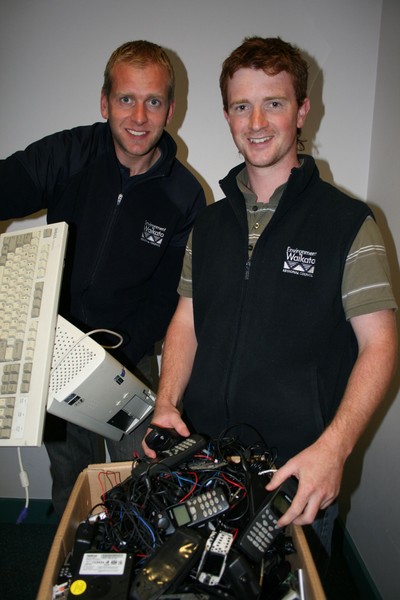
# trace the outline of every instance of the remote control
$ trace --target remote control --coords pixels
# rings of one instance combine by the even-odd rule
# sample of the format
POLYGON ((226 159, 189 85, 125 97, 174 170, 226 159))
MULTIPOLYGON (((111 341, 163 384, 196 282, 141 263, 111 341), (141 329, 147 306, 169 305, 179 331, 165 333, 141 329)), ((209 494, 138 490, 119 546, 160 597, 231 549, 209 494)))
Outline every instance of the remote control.
POLYGON ((154 424, 150 424, 151 431, 146 435, 145 441, 148 447, 158 453, 172 448, 184 439, 184 438, 177 433, 175 429, 171 428, 163 428, 158 426, 154 424))
POLYGON ((184 439, 172 448, 159 453, 157 457, 150 461, 144 461, 134 464, 132 471, 132 477, 139 477, 147 472, 151 472, 151 468, 155 465, 164 466, 172 470, 187 462, 192 456, 206 447, 207 443, 204 437, 198 434, 192 434, 192 435, 184 439))

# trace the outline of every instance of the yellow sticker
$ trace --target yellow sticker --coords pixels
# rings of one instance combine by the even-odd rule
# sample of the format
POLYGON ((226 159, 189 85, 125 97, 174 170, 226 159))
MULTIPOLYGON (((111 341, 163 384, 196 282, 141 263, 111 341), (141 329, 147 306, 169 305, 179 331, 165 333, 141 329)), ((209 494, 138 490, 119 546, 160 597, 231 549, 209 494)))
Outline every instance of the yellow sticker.
POLYGON ((70 587, 70 593, 74 595, 79 595, 83 594, 86 590, 87 589, 87 585, 85 581, 83 580, 77 580, 73 582, 72 583, 70 587))

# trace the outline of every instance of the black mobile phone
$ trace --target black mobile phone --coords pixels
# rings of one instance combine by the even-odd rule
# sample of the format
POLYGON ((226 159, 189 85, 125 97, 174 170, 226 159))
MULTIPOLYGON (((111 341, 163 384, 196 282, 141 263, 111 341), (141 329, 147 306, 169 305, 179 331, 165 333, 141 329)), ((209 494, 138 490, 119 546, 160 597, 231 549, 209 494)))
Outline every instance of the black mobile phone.
POLYGON ((132 471, 132 477, 137 478, 141 476, 145 473, 151 470, 154 465, 160 465, 160 469, 164 466, 170 469, 174 469, 184 464, 192 458, 196 453, 201 451, 207 446, 207 442, 205 438, 198 434, 193 434, 188 437, 183 439, 171 448, 159 452, 156 458, 151 460, 145 460, 136 464, 134 461, 132 471))
POLYGON ((279 488, 268 494, 255 515, 247 525, 244 530, 238 541, 239 548, 252 560, 256 562, 260 562, 268 549, 282 529, 277 527, 276 523, 289 507, 296 493, 298 481, 293 477, 286 480, 279 488))
POLYGON ((185 501, 169 507, 159 515, 158 526, 165 530, 165 534, 170 534, 176 529, 183 526, 190 527, 198 525, 216 517, 229 509, 229 503, 222 488, 216 487, 191 498, 185 501))
POLYGON ((172 448, 184 439, 184 438, 177 433, 175 429, 171 428, 163 428, 154 424, 150 424, 149 427, 151 430, 144 439, 148 447, 158 453, 172 448))
POLYGON ((129 600, 153 600, 169 590, 175 591, 177 587, 187 576, 203 552, 206 540, 198 531, 183 527, 176 530, 144 565, 135 578, 132 583, 129 595, 129 600))

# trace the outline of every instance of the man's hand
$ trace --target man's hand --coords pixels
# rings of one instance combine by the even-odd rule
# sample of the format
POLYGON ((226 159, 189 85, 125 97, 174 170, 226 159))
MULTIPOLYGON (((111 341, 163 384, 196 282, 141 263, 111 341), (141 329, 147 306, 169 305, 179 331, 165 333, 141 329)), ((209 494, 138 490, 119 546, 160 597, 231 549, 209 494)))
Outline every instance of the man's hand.
MULTIPOLYGON (((160 427, 173 428, 181 436, 186 437, 190 435, 190 431, 182 420, 180 412, 177 407, 181 401, 189 380, 197 347, 197 342, 194 330, 193 305, 191 298, 181 296, 178 305, 167 332, 162 355, 160 380, 155 408, 152 418, 152 422, 160 427)), ((156 453, 148 447, 143 439, 142 446, 145 454, 151 458, 155 458, 156 453)))
POLYGON ((345 462, 384 396, 395 371, 397 354, 397 333, 394 312, 390 310, 382 310, 372 313, 353 317, 350 322, 357 339, 359 351, 343 397, 334 418, 316 442, 295 456, 276 472, 266 490, 271 491, 292 475, 299 480, 298 491, 291 506, 278 522, 278 526, 284 526, 292 522, 299 525, 309 524, 313 522, 319 510, 327 508, 338 496, 345 462))
POLYGON ((292 476, 298 479, 298 490, 288 510, 278 521, 278 526, 283 527, 291 523, 298 525, 312 524, 319 510, 327 508, 336 498, 339 493, 345 458, 341 457, 337 448, 332 448, 322 437, 314 444, 292 458, 275 473, 270 483, 266 487, 267 491, 272 491, 278 487, 287 479, 292 476))
MULTIPOLYGON (((160 427, 174 429, 180 436, 187 437, 191 434, 181 417, 180 411, 172 405, 167 406, 156 406, 152 419, 152 423, 160 427)), ((148 447, 144 438, 142 442, 142 447, 146 455, 151 458, 156 458, 156 452, 148 447)), ((146 432, 145 436, 151 431, 150 427, 146 432)))

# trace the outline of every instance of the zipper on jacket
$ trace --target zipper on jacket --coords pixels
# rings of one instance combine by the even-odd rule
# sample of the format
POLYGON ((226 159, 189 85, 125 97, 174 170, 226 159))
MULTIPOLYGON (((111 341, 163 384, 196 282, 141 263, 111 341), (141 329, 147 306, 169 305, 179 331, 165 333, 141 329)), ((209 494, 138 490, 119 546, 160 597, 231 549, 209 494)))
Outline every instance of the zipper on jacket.
MULTIPOLYGON (((98 267, 102 259, 104 253, 104 249, 107 247, 107 243, 116 217, 116 211, 119 207, 122 201, 123 197, 123 193, 119 193, 117 197, 117 201, 110 219, 107 225, 107 228, 103 237, 103 241, 98 253, 94 267, 92 271, 88 287, 89 288, 91 287, 96 277, 97 273, 98 267)), ((84 301, 82 303, 82 309, 83 321, 87 323, 87 318, 84 301)))
POLYGON ((245 268, 245 280, 249 280, 250 272, 251 260, 250 258, 246 261, 245 268))
MULTIPOLYGON (((232 374, 232 364, 230 360, 230 366, 225 389, 224 396, 224 402, 227 420, 231 419, 230 418, 230 407, 228 399, 230 395, 231 380, 232 374)), ((248 284, 244 284, 243 287, 241 300, 240 305, 238 323, 242 324, 242 315, 243 311, 246 301, 246 296, 248 292, 248 284)), ((251 258, 249 257, 245 264, 245 273, 244 280, 248 281, 250 277, 251 258)), ((235 356, 238 343, 238 340, 240 333, 239 329, 236 329, 236 332, 234 345, 234 349, 231 356, 235 356)))

